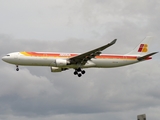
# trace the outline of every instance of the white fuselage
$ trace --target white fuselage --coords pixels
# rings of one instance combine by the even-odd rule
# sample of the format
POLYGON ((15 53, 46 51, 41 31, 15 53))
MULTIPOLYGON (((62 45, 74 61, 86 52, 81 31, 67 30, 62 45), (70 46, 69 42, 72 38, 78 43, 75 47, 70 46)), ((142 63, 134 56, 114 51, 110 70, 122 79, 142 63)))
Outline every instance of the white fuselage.
MULTIPOLYGON (((80 54, 75 53, 62 53, 38 52, 14 52, 16 53, 11 53, 3 57, 2 60, 11 64, 27 66, 48 66, 53 67, 70 68, 77 68, 77 65, 64 65, 60 66, 56 64, 56 60, 59 59, 67 59, 80 54)), ((118 67, 127 65, 132 64, 139 62, 137 59, 138 56, 130 55, 122 55, 104 54, 99 55, 101 56, 97 56, 88 61, 87 62, 85 65, 81 66, 81 68, 87 68, 91 67, 104 68, 118 67)))

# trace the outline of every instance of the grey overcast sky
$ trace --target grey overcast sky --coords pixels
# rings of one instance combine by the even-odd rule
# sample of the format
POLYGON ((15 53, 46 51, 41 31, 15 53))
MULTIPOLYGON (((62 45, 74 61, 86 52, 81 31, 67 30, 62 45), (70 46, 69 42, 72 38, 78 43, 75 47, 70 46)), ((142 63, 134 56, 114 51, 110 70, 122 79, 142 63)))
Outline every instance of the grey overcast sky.
MULTIPOLYGON (((51 73, 49 67, 25 67, 21 66, 19 72, 15 72, 15 66, 5 63, 0 60, 0 120, 48 120, 52 119, 57 120, 127 120, 135 120, 137 115, 140 114, 147 113, 147 120, 159 120, 160 116, 160 60, 159 53, 153 57, 153 60, 125 67, 110 69, 86 69, 87 75, 86 73, 81 79, 73 75, 73 70, 60 73, 51 73)), ((0 0, 0 57, 10 52, 21 51, 49 51, 72 52, 84 52, 107 43, 116 38, 118 39, 116 44, 102 53, 117 53, 124 54, 132 50, 145 36, 149 35, 154 36, 154 42, 151 48, 152 51, 159 51, 160 45, 159 37, 160 29, 160 0, 0 0)))

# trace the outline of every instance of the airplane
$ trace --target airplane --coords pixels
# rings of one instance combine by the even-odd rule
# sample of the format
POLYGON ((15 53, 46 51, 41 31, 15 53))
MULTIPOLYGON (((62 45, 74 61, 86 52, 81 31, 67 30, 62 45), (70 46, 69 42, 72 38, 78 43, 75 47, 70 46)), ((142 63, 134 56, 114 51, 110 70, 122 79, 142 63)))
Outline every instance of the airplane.
POLYGON ((137 47, 127 54, 122 55, 118 54, 102 54, 102 51, 116 43, 117 39, 115 39, 111 42, 107 44, 87 52, 81 54, 79 53, 68 53, 48 52, 27 52, 29 51, 16 52, 10 53, 3 57, 2 56, 2 60, 8 63, 16 65, 16 70, 19 71, 19 65, 28 66, 49 66, 51 70, 51 72, 59 72, 64 71, 70 69, 74 69, 74 75, 76 75, 80 78, 84 73, 85 75, 85 68, 110 68, 124 66, 129 65, 140 62, 152 59, 151 55, 153 55, 159 52, 156 52, 148 53, 149 48, 149 44, 152 40, 152 36, 147 36, 137 47))

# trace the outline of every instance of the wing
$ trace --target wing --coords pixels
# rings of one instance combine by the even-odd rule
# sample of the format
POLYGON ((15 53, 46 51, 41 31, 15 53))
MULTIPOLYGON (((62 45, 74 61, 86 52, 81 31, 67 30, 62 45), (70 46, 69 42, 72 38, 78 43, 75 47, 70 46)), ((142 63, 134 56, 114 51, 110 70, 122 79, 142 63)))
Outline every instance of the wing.
POLYGON ((116 43, 117 39, 114 39, 113 41, 103 46, 96 49, 90 51, 76 56, 69 59, 71 65, 72 64, 78 64, 82 65, 86 64, 87 61, 93 58, 96 58, 94 57, 101 54, 101 50, 102 51, 107 48, 111 46, 116 43))

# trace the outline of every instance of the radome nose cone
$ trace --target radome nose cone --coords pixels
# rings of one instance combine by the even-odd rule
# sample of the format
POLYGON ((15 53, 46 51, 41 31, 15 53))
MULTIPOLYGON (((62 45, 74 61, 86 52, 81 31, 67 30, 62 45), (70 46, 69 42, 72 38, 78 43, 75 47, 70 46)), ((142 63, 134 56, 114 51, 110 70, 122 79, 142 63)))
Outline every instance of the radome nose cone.
POLYGON ((6 57, 2 57, 2 60, 6 62, 7 57, 6 59, 6 57))
POLYGON ((2 60, 5 61, 5 57, 2 57, 2 60))

